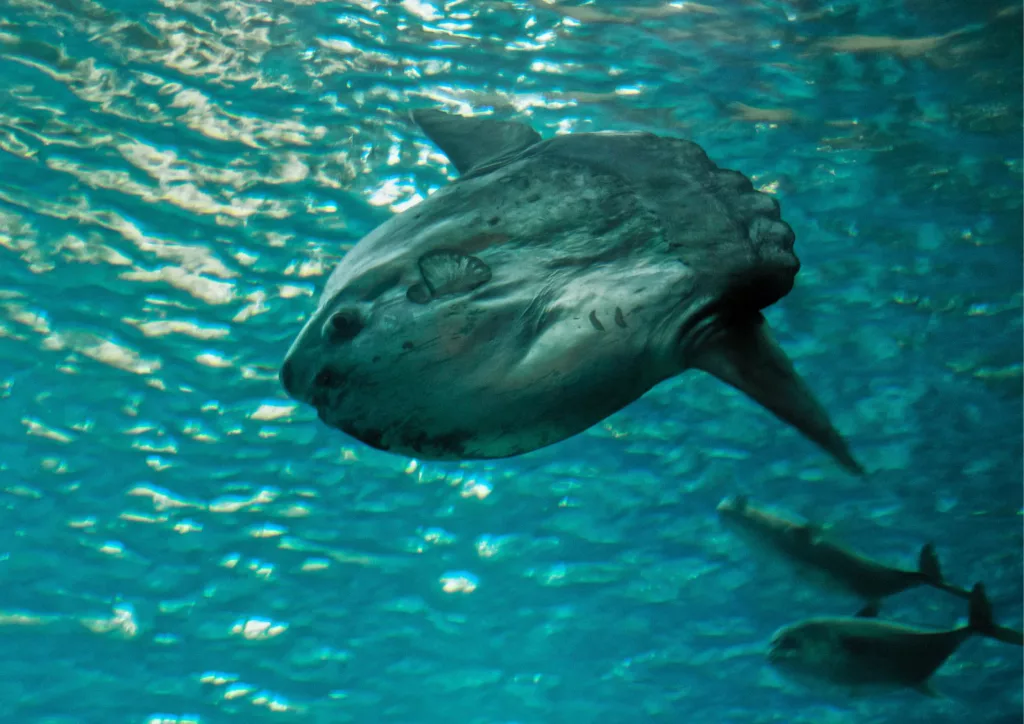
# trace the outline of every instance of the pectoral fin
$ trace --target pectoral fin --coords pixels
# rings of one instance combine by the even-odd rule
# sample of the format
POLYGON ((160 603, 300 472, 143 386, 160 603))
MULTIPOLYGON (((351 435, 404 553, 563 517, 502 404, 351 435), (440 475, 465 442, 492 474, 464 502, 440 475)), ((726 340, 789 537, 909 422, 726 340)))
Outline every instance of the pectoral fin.
POLYGON ((851 454, 846 443, 832 424, 827 413, 795 370, 791 362, 772 337, 762 315, 758 314, 730 324, 701 348, 690 364, 711 374, 745 393, 782 420, 792 425, 831 455, 850 472, 860 475, 865 471, 851 454))
POLYGON ((492 270, 482 261, 475 257, 448 250, 435 250, 423 255, 418 262, 423 280, 433 298, 453 294, 469 292, 490 280, 492 270))

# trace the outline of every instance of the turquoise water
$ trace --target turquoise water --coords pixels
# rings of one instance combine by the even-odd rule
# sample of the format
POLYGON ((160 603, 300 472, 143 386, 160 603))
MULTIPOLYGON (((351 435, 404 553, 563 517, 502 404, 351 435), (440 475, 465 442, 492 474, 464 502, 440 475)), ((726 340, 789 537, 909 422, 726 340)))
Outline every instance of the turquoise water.
MULTIPOLYGON (((775 629, 802 617, 852 614, 860 602, 812 587, 756 558, 717 523, 715 504, 732 492, 830 525, 843 540, 890 563, 912 567, 920 544, 934 539, 948 578, 959 585, 985 580, 999 620, 1022 626, 1022 399, 1021 5, 995 2, 849 2, 597 3, 260 0, 2 0, 0 6, 0 722, 465 722, 469 723, 1012 722, 1021 718, 1021 650, 983 639, 970 640, 933 679, 945 701, 908 693, 843 699, 790 684, 765 666, 764 647, 775 629), (767 313, 778 335, 871 474, 857 480, 745 398, 698 372, 670 380, 615 416, 567 442, 508 461, 435 464, 380 453, 325 427, 285 397, 277 368, 336 260, 371 228, 440 187, 455 172, 404 116, 408 108, 429 106, 523 119, 542 132, 645 130, 694 139, 721 165, 741 170, 780 199, 803 265, 795 290, 767 313)), ((885 601, 884 616, 937 629, 966 620, 962 600, 918 589, 885 601)))

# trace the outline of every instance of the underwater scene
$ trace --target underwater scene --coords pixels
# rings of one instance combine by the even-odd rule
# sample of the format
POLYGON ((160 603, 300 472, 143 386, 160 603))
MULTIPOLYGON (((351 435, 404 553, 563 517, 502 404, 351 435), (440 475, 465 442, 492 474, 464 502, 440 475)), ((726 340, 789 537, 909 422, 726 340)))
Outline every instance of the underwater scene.
POLYGON ((1010 724, 1024 717, 1024 535, 1022 92, 1022 2, 981 0, 0 0, 0 722, 15 724, 377 724, 764 724, 1010 724))

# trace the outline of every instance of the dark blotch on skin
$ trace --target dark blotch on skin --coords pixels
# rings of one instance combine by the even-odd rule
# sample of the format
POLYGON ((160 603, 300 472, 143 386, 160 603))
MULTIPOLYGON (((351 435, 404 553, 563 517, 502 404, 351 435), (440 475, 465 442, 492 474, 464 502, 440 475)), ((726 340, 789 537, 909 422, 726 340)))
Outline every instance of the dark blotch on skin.
POLYGON ((371 428, 361 432, 361 439, 372 447, 382 450, 387 450, 389 446, 385 446, 382 441, 383 435, 382 430, 371 428))
POLYGON ((594 328, 599 331, 606 331, 603 325, 597 317, 595 310, 592 310, 589 316, 589 319, 594 328))
POLYGON ((324 367, 317 375, 314 380, 314 386, 332 389, 342 387, 347 379, 347 375, 341 374, 329 367, 324 367))
POLYGON ((325 367, 314 377, 314 387, 311 402, 322 418, 324 405, 337 405, 347 396, 348 392, 346 385, 349 377, 348 373, 341 373, 329 367, 325 367))
POLYGON ((435 448, 458 455, 461 455, 464 449, 464 442, 473 436, 470 434, 459 432, 453 432, 442 435, 433 437, 430 442, 435 448))
POLYGON ((500 218, 496 216, 490 218, 487 223, 491 226, 495 226, 496 225, 500 222, 500 218))
POLYGON ((379 450, 386 451, 390 449, 390 445, 383 444, 383 431, 376 428, 369 428, 361 430, 350 424, 343 424, 339 426, 341 430, 352 437, 359 440, 372 447, 379 450))
POLYGON ((414 345, 415 346, 413 342, 408 340, 403 342, 402 346, 403 350, 410 350, 414 349, 414 345))
POLYGON ((626 328, 627 326, 622 310, 618 307, 616 307, 615 312, 615 321, 618 326, 622 328, 626 328))
POLYGON ((405 437, 402 442, 403 446, 410 448, 418 453, 422 453, 426 450, 435 453, 439 452, 453 455, 457 457, 463 454, 466 441, 474 437, 473 433, 460 431, 455 431, 438 435, 431 435, 421 429, 405 437))

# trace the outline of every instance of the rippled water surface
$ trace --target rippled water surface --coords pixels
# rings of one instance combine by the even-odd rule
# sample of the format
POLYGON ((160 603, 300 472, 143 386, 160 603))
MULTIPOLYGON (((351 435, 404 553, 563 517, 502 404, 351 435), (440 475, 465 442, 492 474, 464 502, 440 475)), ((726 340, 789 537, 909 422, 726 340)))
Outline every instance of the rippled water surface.
MULTIPOLYGON (((862 551, 908 567, 923 541, 935 540, 948 578, 963 586, 984 579, 1002 622, 1022 626, 1021 7, 1013 2, 732 0, 717 3, 359 0, 0 0, 0 720, 7 722, 688 722, 1012 722, 1021 717, 1021 651, 986 639, 967 642, 934 679, 945 701, 908 694, 839 698, 782 681, 763 662, 773 630, 800 617, 851 614, 860 603, 801 584, 786 571, 763 565, 717 523, 715 503, 734 491, 824 523, 862 551), (435 464, 380 453, 326 428, 283 395, 276 370, 334 264, 362 235, 455 177, 454 169, 406 118, 415 106, 526 120, 544 135, 589 130, 645 130, 693 139, 722 166, 739 169, 780 199, 803 265, 795 290, 767 313, 781 339, 871 473, 856 480, 748 400, 698 372, 673 379, 590 431, 559 445, 506 461, 435 464)), ((944 628, 966 619, 961 600, 916 590, 886 602, 885 617, 944 628)))

